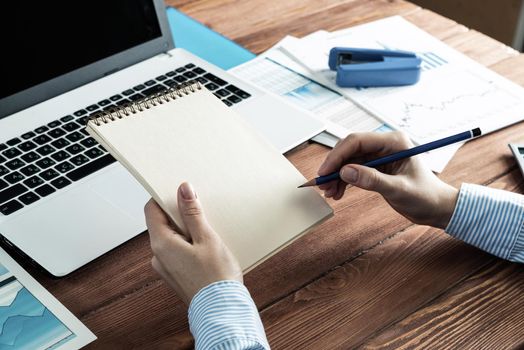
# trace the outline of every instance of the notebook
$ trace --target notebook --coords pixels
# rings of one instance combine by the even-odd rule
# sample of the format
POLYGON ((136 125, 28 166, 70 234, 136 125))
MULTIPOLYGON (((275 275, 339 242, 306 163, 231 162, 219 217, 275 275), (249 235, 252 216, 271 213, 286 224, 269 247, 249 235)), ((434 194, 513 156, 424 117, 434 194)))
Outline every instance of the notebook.
POLYGON ((137 102, 114 111, 96 116, 88 122, 87 131, 115 157, 144 187, 171 218, 174 223, 180 230, 185 231, 177 205, 177 189, 180 183, 188 180, 195 188, 208 220, 238 260, 244 272, 247 272, 317 224, 332 215, 332 210, 322 197, 313 189, 296 188, 306 180, 295 167, 233 110, 228 108, 200 83, 193 83, 137 102))

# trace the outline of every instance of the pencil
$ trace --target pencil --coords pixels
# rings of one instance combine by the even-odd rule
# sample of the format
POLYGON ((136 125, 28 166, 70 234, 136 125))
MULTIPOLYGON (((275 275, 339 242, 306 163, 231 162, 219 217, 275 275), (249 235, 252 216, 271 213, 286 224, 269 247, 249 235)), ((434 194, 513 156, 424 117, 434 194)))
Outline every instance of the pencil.
MULTIPOLYGON (((400 160, 422 153, 446 146, 458 142, 474 138, 481 135, 481 131, 479 127, 471 130, 463 132, 437 140, 424 144, 406 150, 400 151, 362 164, 365 166, 372 167, 376 167, 400 160)), ((333 173, 315 178, 299 186, 297 188, 316 186, 327 183, 331 181, 340 179, 340 172, 338 171, 333 173)))

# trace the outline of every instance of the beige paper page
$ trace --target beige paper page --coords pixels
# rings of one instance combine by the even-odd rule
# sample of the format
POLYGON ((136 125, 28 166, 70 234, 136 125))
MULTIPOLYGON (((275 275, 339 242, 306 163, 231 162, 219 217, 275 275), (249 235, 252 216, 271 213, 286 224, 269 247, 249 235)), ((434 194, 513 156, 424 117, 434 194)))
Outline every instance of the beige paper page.
POLYGON ((188 95, 129 116, 96 126, 93 121, 89 122, 88 131, 130 171, 169 215, 178 226, 184 229, 177 207, 177 187, 186 180, 193 185, 202 204, 208 220, 237 258, 245 272, 272 254, 317 223, 332 215, 332 210, 321 196, 310 188, 296 188, 306 180, 284 156, 264 139, 234 111, 227 107, 206 89, 202 89, 188 95))

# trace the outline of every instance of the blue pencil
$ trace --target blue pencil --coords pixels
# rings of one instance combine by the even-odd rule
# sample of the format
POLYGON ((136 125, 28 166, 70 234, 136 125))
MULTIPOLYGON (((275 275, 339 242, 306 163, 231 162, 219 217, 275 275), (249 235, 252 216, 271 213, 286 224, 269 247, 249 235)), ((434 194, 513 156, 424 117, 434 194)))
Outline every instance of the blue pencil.
MULTIPOLYGON (((455 143, 476 137, 481 135, 480 127, 475 129, 467 131, 454 135, 434 141, 388 155, 365 163, 364 166, 372 167, 376 167, 400 160, 422 153, 429 151, 455 143)), ((331 181, 340 179, 340 174, 338 171, 333 173, 315 178, 297 187, 303 187, 316 186, 327 183, 331 181)))

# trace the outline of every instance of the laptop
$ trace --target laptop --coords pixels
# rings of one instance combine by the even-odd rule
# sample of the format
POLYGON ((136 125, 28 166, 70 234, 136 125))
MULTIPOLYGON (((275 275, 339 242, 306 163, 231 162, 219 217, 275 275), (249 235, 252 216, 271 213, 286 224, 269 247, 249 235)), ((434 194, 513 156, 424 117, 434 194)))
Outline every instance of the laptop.
POLYGON ((136 101, 169 88, 192 81, 200 81, 229 107, 235 109, 278 149, 284 153, 325 129, 322 122, 282 100, 175 46, 167 22, 165 4, 160 0, 98 0, 85 2, 80 6, 68 6, 61 2, 31 2, 30 7, 22 2, 5 3, 1 24, 3 36, 2 83, 0 90, 0 234, 2 245, 21 255, 54 276, 66 275, 146 230, 143 207, 150 197, 137 181, 85 132, 86 120, 93 114, 136 101))

